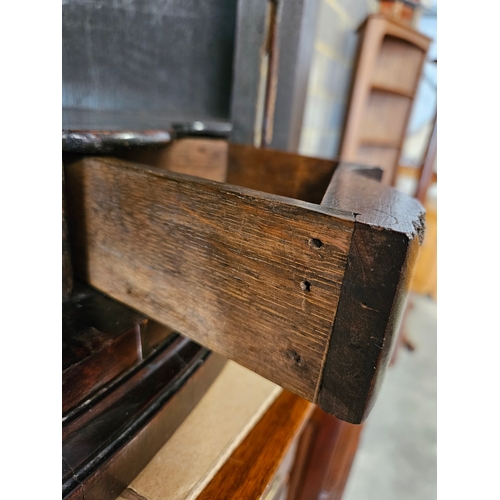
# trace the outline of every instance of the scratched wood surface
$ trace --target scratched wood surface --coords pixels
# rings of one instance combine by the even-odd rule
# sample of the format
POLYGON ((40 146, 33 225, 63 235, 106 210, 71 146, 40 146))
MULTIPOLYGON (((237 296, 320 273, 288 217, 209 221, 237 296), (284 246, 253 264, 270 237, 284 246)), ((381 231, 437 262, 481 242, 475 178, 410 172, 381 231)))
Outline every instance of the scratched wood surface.
POLYGON ((364 421, 374 404, 387 368, 396 339, 409 290, 410 282, 417 254, 423 239, 425 211, 418 201, 367 176, 372 170, 357 166, 340 164, 325 194, 322 204, 356 212, 356 221, 337 314, 326 360, 319 403, 322 409, 348 422, 357 423, 364 421))
POLYGON ((300 396, 314 402, 317 396, 353 231, 353 216, 346 212, 304 202, 194 178, 108 158, 87 158, 66 167, 70 231, 75 259, 75 273, 103 292, 188 336, 203 345, 241 364, 300 396))

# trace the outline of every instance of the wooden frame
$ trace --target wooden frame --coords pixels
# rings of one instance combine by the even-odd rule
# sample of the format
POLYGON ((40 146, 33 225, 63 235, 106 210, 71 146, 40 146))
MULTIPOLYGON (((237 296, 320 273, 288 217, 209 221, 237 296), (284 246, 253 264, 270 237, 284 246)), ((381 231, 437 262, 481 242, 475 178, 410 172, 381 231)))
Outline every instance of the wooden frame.
POLYGON ((229 145, 227 185, 112 158, 84 158, 68 165, 65 170, 70 232, 76 275, 110 296, 256 372, 344 420, 358 424, 365 419, 375 399, 389 357, 408 288, 408 280, 422 236, 424 212, 419 202, 375 181, 378 170, 233 144, 229 145), (314 198, 322 188, 325 193, 320 203, 314 198), (292 198, 300 192, 303 200, 292 198))
POLYGON ((352 86, 349 107, 346 116, 340 150, 340 156, 343 160, 379 166, 384 169, 383 183, 393 185, 411 111, 416 93, 425 58, 431 39, 403 24, 378 13, 369 17, 361 26, 356 69, 352 86))

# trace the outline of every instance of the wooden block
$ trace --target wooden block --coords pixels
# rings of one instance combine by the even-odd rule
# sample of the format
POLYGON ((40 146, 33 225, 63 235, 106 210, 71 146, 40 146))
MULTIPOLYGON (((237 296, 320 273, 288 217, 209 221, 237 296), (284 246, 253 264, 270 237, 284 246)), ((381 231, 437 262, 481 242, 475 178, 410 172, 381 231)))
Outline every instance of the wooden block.
MULTIPOLYGON (((371 407, 380 375, 384 372, 400 307, 406 295, 406 276, 412 266, 412 249, 418 247, 422 210, 419 203, 360 174, 349 166, 305 160, 305 171, 315 171, 320 179, 328 168, 336 172, 321 205, 241 187, 218 183, 108 158, 87 158, 66 167, 70 227, 76 274, 105 293, 261 375, 343 419, 357 423, 363 420, 371 407), (371 295, 376 296, 375 305, 371 305, 371 295), (339 299, 345 305, 339 312, 339 299), (350 336, 350 323, 355 334, 350 336)), ((285 159, 294 172, 299 157, 267 150, 267 164, 272 178, 273 165, 283 165, 285 159)), ((240 160, 240 173, 254 164, 240 160)), ((275 170, 277 186, 284 168, 275 170)), ((230 161, 228 179, 232 176, 230 161)))
POLYGON ((322 409, 348 422, 359 423, 365 419, 373 406, 390 359, 404 311, 415 261, 424 236, 424 209, 417 200, 365 177, 361 168, 354 166, 344 166, 334 176, 322 203, 335 207, 341 207, 358 212, 338 311, 326 360, 319 403, 322 409), (363 399, 358 394, 366 394, 363 399))

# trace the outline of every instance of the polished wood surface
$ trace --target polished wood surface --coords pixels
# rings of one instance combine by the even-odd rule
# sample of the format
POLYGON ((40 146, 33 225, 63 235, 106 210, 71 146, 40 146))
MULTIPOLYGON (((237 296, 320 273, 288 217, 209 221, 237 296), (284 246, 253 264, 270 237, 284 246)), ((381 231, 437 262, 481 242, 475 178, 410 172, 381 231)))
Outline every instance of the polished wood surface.
POLYGON ((99 400, 95 401, 87 411, 64 423, 62 448, 63 456, 63 499, 87 499, 112 500, 118 496, 144 467, 190 412, 221 370, 225 360, 184 338, 177 335, 175 339, 168 340, 165 346, 138 367, 129 377, 99 400))
MULTIPOLYGON (((284 391, 278 398, 241 444, 229 458, 214 478, 197 498, 199 500, 217 500, 250 499, 255 500, 263 498, 270 492, 280 485, 273 482, 288 451, 298 437, 302 429, 314 408, 312 404, 288 392, 284 391)), ((285 478, 278 477, 278 481, 285 478)))
POLYGON ((344 491, 358 445, 363 425, 349 424, 323 412, 317 406, 302 434, 298 448, 295 462, 291 474, 291 481, 287 500, 340 500, 344 491))
POLYGON ((62 303, 62 403, 63 419, 67 418, 69 412, 82 411, 76 408, 85 400, 85 405, 89 405, 94 398, 101 397, 100 390, 111 381, 123 376, 147 357, 173 332, 170 328, 156 323, 145 316, 111 299, 79 280, 75 280, 73 292, 69 299, 62 303))

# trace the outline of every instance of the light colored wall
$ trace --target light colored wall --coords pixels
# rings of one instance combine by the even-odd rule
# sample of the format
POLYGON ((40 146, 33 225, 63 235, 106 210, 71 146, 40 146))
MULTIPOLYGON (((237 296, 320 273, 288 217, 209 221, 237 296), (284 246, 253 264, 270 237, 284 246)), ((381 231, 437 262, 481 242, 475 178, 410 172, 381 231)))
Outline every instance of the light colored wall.
POLYGON ((378 11, 378 2, 374 0, 321 0, 318 17, 312 64, 309 81, 299 151, 303 155, 331 158, 337 156, 339 148, 345 113, 349 95, 349 90, 358 40, 357 29, 368 15, 378 11))

